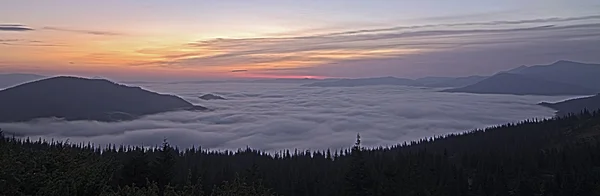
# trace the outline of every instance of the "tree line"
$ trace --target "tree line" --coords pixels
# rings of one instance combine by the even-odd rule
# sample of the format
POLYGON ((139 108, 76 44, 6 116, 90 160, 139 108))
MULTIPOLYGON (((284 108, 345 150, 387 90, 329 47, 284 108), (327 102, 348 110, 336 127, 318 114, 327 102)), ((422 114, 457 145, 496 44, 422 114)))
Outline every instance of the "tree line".
POLYGON ((356 196, 383 195, 430 196, 509 195, 522 196, 545 195, 600 195, 600 113, 584 111, 580 114, 539 120, 535 119, 456 134, 427 138, 390 147, 365 148, 360 146, 360 135, 353 147, 346 149, 313 151, 299 150, 270 153, 248 148, 235 151, 216 151, 203 149, 199 147, 180 149, 165 141, 162 146, 150 148, 139 146, 114 146, 97 147, 91 144, 72 144, 60 141, 31 140, 27 138, 17 138, 1 134, 0 145, 0 195, 145 195, 264 196, 278 195, 291 196, 356 196))

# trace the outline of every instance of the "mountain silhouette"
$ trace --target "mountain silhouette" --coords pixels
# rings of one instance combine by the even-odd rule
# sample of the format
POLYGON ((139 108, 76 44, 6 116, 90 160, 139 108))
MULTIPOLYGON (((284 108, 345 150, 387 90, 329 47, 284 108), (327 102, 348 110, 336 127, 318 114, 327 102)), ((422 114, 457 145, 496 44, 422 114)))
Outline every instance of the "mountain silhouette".
POLYGON ((205 100, 226 100, 226 99, 220 96, 212 94, 206 94, 201 96, 198 98, 205 100))
POLYGON ((589 95, 594 94, 596 90, 591 89, 572 84, 563 83, 533 78, 517 74, 505 73, 501 73, 490 77, 475 84, 460 88, 443 90, 443 92, 462 92, 469 93, 492 94, 503 94, 526 95, 589 95))
POLYGON ((487 78, 487 76, 469 76, 465 77, 427 77, 416 79, 415 81, 422 84, 422 86, 429 87, 462 87, 474 84, 483 80, 487 78))
POLYGON ((509 71, 509 73, 518 74, 532 78, 563 83, 576 85, 590 89, 594 89, 600 92, 600 64, 590 64, 561 60, 549 65, 523 66, 509 71))
POLYGON ((393 85, 416 86, 420 86, 420 83, 410 79, 390 77, 381 77, 377 78, 370 78, 348 79, 342 79, 330 81, 324 81, 306 84, 302 86, 317 87, 354 87, 361 86, 384 85, 393 85))
POLYGON ((557 110, 557 115, 562 116, 572 113, 573 114, 577 114, 585 110, 592 111, 600 110, 600 94, 588 97, 573 99, 556 103, 551 103, 543 102, 538 105, 540 105, 548 107, 557 110))
POLYGON ((403 78, 389 77, 368 78, 346 79, 324 79, 317 82, 312 83, 303 85, 303 86, 316 87, 355 87, 362 86, 385 85, 415 86, 418 87, 461 87, 469 85, 474 84, 486 78, 486 76, 469 76, 465 77, 428 77, 420 78, 415 80, 403 78))
POLYGON ((32 81, 40 79, 45 78, 45 76, 33 74, 32 74, 10 73, 12 74, 0 74, 0 89, 9 87, 13 86, 32 81))
POLYGON ((457 92, 478 93, 501 94, 534 95, 591 95, 600 92, 600 64, 588 64, 561 60, 549 65, 522 66, 500 73, 481 81, 475 84, 459 88, 444 90, 444 92, 457 92))
POLYGON ((0 91, 0 122, 19 122, 28 121, 38 118, 46 118, 53 117, 69 120, 121 121, 134 119, 144 115, 153 114, 177 110, 206 110, 201 106, 195 106, 179 97, 171 95, 164 95, 148 91, 141 88, 122 85, 103 79, 91 79, 72 77, 60 76, 27 83, 0 91))

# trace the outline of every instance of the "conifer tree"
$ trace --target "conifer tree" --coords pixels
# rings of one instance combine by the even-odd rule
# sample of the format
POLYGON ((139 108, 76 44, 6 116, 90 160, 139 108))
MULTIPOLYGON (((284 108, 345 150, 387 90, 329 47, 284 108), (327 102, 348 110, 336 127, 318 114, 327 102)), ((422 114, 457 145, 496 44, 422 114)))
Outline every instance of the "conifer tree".
POLYGON ((363 156, 362 147, 360 146, 361 142, 360 138, 360 134, 357 134, 357 138, 356 142, 351 151, 350 158, 349 168, 346 174, 345 180, 346 182, 346 195, 351 196, 366 196, 371 195, 371 190, 372 182, 369 176, 366 166, 365 160, 363 156))

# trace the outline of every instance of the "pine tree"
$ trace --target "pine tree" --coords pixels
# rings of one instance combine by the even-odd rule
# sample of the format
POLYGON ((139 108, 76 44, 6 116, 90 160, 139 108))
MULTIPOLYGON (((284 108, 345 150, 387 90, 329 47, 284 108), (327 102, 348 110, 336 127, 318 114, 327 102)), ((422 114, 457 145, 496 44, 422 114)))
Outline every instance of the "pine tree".
POLYGON ((160 195, 164 195, 164 190, 165 186, 169 184, 173 178, 174 173, 173 172, 175 161, 175 153, 173 149, 166 140, 164 140, 156 158, 152 164, 153 181, 156 182, 160 190, 160 195))
POLYGON ((365 161, 360 143, 361 143, 360 136, 361 135, 357 134, 357 139, 355 144, 352 149, 350 156, 350 162, 349 169, 346 174, 345 181, 346 179, 346 195, 351 196, 366 196, 371 195, 371 190, 372 182, 368 174, 365 161))
POLYGON ((194 180, 193 181, 194 174, 193 176, 192 171, 189 171, 188 174, 185 184, 183 188, 183 194, 181 195, 190 196, 203 196, 204 194, 202 185, 202 181, 200 177, 198 177, 194 180))
POLYGON ((126 162, 122 170, 121 175, 122 179, 120 184, 123 186, 126 185, 141 187, 146 187, 146 183, 150 175, 150 168, 147 153, 142 149, 135 149, 132 153, 131 157, 128 162, 126 162))

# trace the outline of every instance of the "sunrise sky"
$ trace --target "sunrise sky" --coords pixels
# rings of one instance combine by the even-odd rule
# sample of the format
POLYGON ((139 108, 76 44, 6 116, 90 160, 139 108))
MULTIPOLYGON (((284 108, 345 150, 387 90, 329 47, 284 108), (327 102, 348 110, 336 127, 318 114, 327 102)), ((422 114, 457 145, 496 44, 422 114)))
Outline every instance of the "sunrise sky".
POLYGON ((586 62, 600 62, 600 0, 456 0, 452 1, 434 0, 314 0, 241 0, 237 1, 197 0, 174 1, 156 0, 133 1, 111 0, 96 1, 68 0, 45 1, 37 0, 3 0, 0 7, 0 72, 21 72, 51 75, 62 74, 111 77, 122 79, 201 79, 258 77, 273 78, 398 76, 411 78, 426 76, 457 76, 492 73, 525 64, 546 64, 562 59, 586 62))

